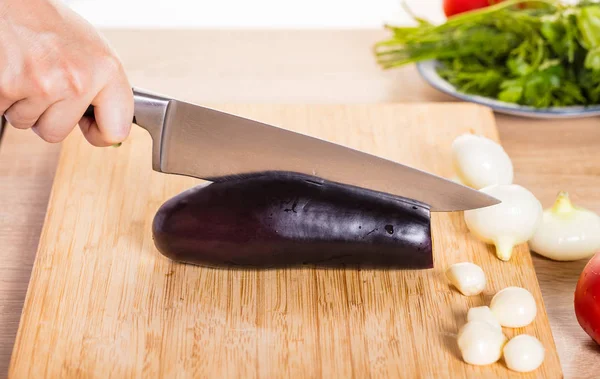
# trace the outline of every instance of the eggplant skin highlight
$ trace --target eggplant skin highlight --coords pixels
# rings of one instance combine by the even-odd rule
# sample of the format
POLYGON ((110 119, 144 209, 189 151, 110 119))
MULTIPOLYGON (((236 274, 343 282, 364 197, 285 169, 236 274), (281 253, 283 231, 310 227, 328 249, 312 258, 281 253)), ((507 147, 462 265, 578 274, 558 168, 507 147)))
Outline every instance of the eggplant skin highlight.
POLYGON ((155 216, 153 224, 153 234, 155 245, 161 253, 175 261, 211 267, 225 267, 270 268, 304 265, 325 266, 354 266, 380 268, 424 269, 433 267, 432 243, 429 208, 421 202, 331 182, 300 174, 279 172, 251 175, 214 182, 208 185, 195 187, 172 198, 162 205, 155 216))

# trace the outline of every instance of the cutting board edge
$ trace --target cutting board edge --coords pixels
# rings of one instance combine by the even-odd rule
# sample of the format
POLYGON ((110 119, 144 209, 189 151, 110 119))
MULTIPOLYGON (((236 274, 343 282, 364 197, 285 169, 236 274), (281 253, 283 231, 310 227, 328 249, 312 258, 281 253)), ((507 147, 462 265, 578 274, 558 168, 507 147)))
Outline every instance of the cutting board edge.
MULTIPOLYGON (((56 169, 52 182, 50 193, 45 209, 44 219, 36 250, 35 256, 27 287, 26 293, 22 308, 16 335, 15 336, 14 345, 11 354, 8 371, 8 377, 11 378, 13 371, 13 366, 15 365, 16 353, 17 349, 20 344, 18 342, 22 337, 22 327, 27 316, 25 310, 31 301, 32 293, 34 285, 31 279, 39 268, 40 263, 38 258, 44 239, 44 235, 46 232, 46 225, 51 215, 49 211, 53 200, 56 195, 57 187, 57 183, 56 179, 62 166, 61 163, 64 158, 65 152, 61 144, 56 169)), ((70 136, 66 138, 71 138, 70 136)))

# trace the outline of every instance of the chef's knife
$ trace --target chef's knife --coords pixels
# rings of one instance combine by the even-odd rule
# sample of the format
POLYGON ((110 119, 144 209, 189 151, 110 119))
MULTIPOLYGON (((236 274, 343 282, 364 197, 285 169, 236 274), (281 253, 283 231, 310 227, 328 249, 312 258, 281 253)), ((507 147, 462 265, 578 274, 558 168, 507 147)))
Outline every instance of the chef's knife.
MULTIPOLYGON (((153 169, 162 173, 185 175, 213 181, 217 178, 269 171, 285 171, 306 174, 334 182, 342 183, 417 200, 430 206, 431 211, 455 211, 486 207, 500 202, 496 199, 481 192, 417 169, 336 144, 241 117, 155 94, 142 90, 134 89, 135 107, 134 122, 148 131, 153 139, 153 169)), ((93 116, 93 107, 89 107, 86 116, 93 116)))

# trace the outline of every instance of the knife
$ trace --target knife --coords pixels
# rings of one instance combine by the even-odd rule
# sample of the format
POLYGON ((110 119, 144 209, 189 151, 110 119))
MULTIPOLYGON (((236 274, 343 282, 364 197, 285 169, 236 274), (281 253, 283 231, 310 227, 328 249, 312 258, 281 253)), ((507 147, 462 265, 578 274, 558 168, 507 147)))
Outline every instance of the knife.
MULTIPOLYGON (((429 206, 431 211, 455 211, 479 208, 498 204, 500 201, 486 194, 438 176, 395 162, 340 145, 252 120, 156 94, 145 90, 134 89, 135 110, 133 122, 149 132, 153 141, 152 156, 153 170, 164 173, 189 176, 211 181, 232 176, 271 171, 283 171, 300 173, 330 181, 363 188, 416 200, 429 206)), ((94 111, 91 105, 84 115, 93 117, 94 111)))

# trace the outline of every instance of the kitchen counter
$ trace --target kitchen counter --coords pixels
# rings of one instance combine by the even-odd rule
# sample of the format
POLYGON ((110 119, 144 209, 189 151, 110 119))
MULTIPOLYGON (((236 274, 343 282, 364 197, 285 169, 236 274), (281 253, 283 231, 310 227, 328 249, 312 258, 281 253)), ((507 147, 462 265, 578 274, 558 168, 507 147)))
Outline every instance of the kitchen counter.
MULTIPOLYGON (((104 32, 122 58, 133 85, 185 99, 193 99, 204 104, 229 102, 246 103, 356 103, 454 101, 428 87, 420 78, 413 66, 391 71, 382 71, 375 64, 369 49, 374 42, 386 35, 380 31, 280 31, 276 30, 194 31, 110 31, 104 32)), ((6 373, 49 196, 60 146, 43 143, 31 132, 9 128, 0 142, 0 378, 6 373)), ((515 182, 529 188, 547 208, 559 190, 567 190, 577 204, 600 212, 600 125, 597 118, 575 120, 545 121, 496 115, 501 139, 515 166, 515 182)), ((587 378, 596 376, 600 369, 600 348, 581 330, 575 318, 572 305, 574 288, 585 261, 558 263, 534 255, 534 261, 564 372, 566 378, 587 378)))

